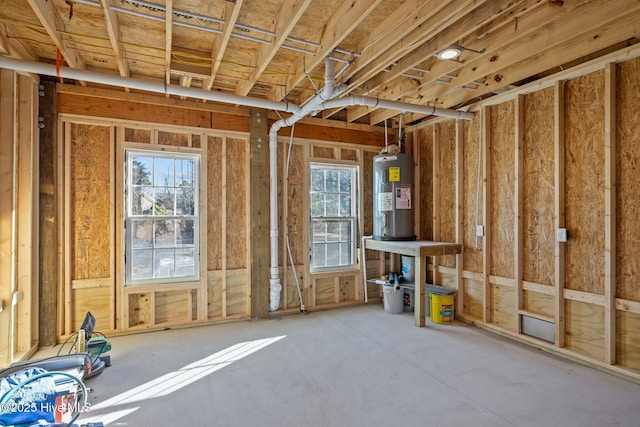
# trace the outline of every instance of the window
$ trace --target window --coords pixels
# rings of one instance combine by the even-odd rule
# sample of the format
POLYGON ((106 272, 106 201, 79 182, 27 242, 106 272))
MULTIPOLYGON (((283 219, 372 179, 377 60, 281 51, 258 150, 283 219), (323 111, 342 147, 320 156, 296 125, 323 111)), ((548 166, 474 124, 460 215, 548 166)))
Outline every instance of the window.
POLYGON ((357 215, 357 180, 357 167, 322 164, 311 164, 311 270, 316 271, 336 270, 356 267, 357 215))
POLYGON ((127 285, 156 283, 163 283, 199 280, 199 202, 199 156, 173 153, 126 150, 125 248, 125 280, 127 285))

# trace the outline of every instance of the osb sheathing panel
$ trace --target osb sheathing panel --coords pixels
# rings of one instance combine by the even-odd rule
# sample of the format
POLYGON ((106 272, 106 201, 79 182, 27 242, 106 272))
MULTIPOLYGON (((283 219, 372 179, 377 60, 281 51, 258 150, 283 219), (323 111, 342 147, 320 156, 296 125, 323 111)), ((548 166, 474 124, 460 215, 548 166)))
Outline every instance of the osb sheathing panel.
POLYGON ((566 288, 597 294, 604 294, 604 263, 605 257, 604 244, 605 238, 604 223, 604 71, 583 76, 567 82, 565 93, 565 210, 566 227, 569 233, 569 240, 566 245, 566 288))
POLYGON ((105 328, 109 323, 111 316, 111 311, 112 307, 110 303, 111 297, 111 290, 107 287, 101 287, 97 288, 81 288, 72 290, 72 304, 73 308, 72 317, 72 330, 77 331, 81 326, 87 312, 90 311, 97 320, 99 328, 105 328))
POLYGON ((358 160, 358 152, 355 150, 345 149, 341 149, 340 152, 340 156, 341 160, 345 160, 356 161, 358 160))
POLYGON ((235 139, 227 138, 226 143, 226 225, 226 262, 227 269, 238 269, 247 267, 247 181, 249 173, 247 169, 247 141, 242 139, 235 139))
MULTIPOLYGON (((363 168, 361 172, 362 188, 362 198, 361 215, 364 221, 363 225, 364 235, 370 237, 373 233, 373 159, 376 154, 375 152, 365 151, 362 153, 363 159, 363 168)), ((379 255, 379 251, 366 250, 366 260, 373 260, 377 259, 379 255)), ((367 261, 367 268, 369 271, 369 261, 367 261)))
POLYGON ((491 309, 491 323, 492 323, 504 329, 515 331, 516 329, 515 304, 514 288, 505 286, 500 286, 491 284, 491 297, 490 301, 491 309))
POLYGON ((555 297, 552 295, 543 294, 533 291, 523 290, 523 309, 533 313, 554 318, 555 316, 555 297))
POLYGON ((231 275, 226 277, 226 294, 227 316, 233 315, 248 314, 249 282, 247 274, 243 274, 241 275, 231 275))
POLYGON ((151 131, 148 129, 129 128, 125 128, 125 132, 124 139, 127 142, 151 143, 151 131))
MULTIPOLYGON (((451 242, 456 242, 456 131, 455 120, 450 120, 438 125, 439 129, 439 151, 440 155, 438 160, 439 164, 440 177, 439 194, 439 211, 437 214, 439 218, 440 228, 440 241, 451 242)), ((440 265, 448 267, 455 267, 455 255, 446 256, 440 257, 440 265)))
POLYGON ((111 150, 110 131, 109 127, 78 124, 71 123, 70 160, 69 168, 71 176, 70 185, 71 249, 71 280, 102 278, 111 277, 110 250, 112 246, 111 208, 111 150))
POLYGON ((221 201, 222 193, 222 149, 223 139, 218 137, 209 137, 207 149, 207 211, 208 215, 207 222, 208 233, 207 240, 207 249, 208 253, 207 262, 207 270, 212 271, 222 269, 222 242, 221 238, 222 234, 222 205, 221 201))
POLYGON ((482 193, 482 178, 479 161, 479 135, 480 117, 477 113, 473 121, 465 121, 463 130, 464 134, 463 165, 463 199, 462 216, 464 232, 463 241, 463 251, 464 255, 463 264, 464 270, 475 272, 482 272, 483 264, 482 242, 480 238, 476 237, 476 225, 482 223, 483 208, 482 193))
POLYGON ((128 294, 129 304, 129 324, 125 327, 132 327, 140 325, 152 325, 152 319, 153 319, 151 297, 152 293, 142 293, 138 294, 128 294))
POLYGON ((417 236, 419 240, 433 240, 433 127, 429 127, 419 130, 415 134, 415 142, 419 148, 419 159, 413 159, 418 161, 419 166, 418 173, 419 191, 417 203, 420 203, 420 217, 418 218, 419 228, 419 235, 417 236))
POLYGON ((618 65, 617 80, 617 120, 616 124, 617 136, 617 176, 618 188, 616 205, 617 223, 617 258, 616 263, 617 297, 634 301, 640 301, 640 258, 638 254, 640 250, 640 219, 638 215, 640 208, 640 117, 638 113, 640 94, 640 58, 635 59, 618 65))
POLYGON ((616 362, 625 367, 631 369, 640 370, 640 328, 637 327, 640 323, 640 314, 636 313, 620 311, 616 311, 616 362))
POLYGON ((335 149, 330 147, 313 146, 312 149, 312 157, 316 158, 329 159, 335 159, 335 149))
POLYGON ((186 291, 156 292, 155 295, 155 323, 160 324, 170 322, 185 322, 190 320, 189 305, 189 301, 190 293, 186 291))
POLYGON ((554 221, 555 210, 554 205, 554 88, 548 88, 525 96, 525 111, 523 129, 524 138, 523 187, 523 245, 522 249, 523 263, 523 280, 546 285, 554 285, 554 252, 555 244, 554 221))
POLYGON ((570 349, 590 356, 600 360, 604 360, 604 307, 593 304, 570 300, 566 300, 565 305, 565 339, 566 347, 570 349))
MULTIPOLYGON (((291 150, 287 183, 282 185, 282 191, 287 191, 287 215, 284 219, 287 221, 283 224, 286 228, 282 231, 283 238, 287 231, 289 232, 291 250, 293 255, 294 263, 299 264, 304 264, 308 259, 308 252, 306 257, 304 256, 303 243, 308 231, 305 227, 305 220, 308 216, 308 211, 305 215, 305 200, 308 196, 304 190, 304 185, 306 180, 305 167, 305 163, 303 147, 299 145, 292 145, 291 150)), ((288 146, 283 146, 282 149, 284 156, 283 163, 286 168, 286 155, 288 150, 288 146)), ((288 256, 287 264, 291 263, 288 256)))
MULTIPOLYGON (((290 267, 288 267, 286 275, 286 281, 285 294, 286 308, 294 308, 300 306, 300 300, 298 290, 294 273, 290 267)), ((304 288, 303 266, 297 264, 296 269, 297 274, 298 272, 298 279, 300 286, 304 303, 307 304, 306 291, 304 288)))
POLYGON ((514 260, 514 225, 515 221, 514 208, 515 175, 514 164, 515 160, 514 137, 514 102, 510 101, 490 108, 491 117, 490 124, 490 155, 491 173, 490 180, 491 204, 491 264, 490 271, 492 275, 509 278, 513 278, 514 260))
POLYGON ((158 144, 162 145, 166 145, 180 147, 189 147, 189 135, 169 132, 158 131, 158 144))
POLYGON ((484 304, 483 300, 484 290, 484 285, 482 282, 465 278, 463 281, 463 314, 472 318, 479 319, 483 319, 484 304))

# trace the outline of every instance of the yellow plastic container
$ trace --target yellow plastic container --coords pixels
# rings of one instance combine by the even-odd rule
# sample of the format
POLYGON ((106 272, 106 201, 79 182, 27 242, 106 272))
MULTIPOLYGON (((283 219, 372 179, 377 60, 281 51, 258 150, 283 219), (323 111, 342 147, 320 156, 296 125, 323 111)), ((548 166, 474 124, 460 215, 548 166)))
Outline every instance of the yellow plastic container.
POLYGON ((453 322, 454 318, 454 311, 455 295, 443 295, 432 293, 430 293, 430 309, 432 322, 440 324, 448 324, 453 322))

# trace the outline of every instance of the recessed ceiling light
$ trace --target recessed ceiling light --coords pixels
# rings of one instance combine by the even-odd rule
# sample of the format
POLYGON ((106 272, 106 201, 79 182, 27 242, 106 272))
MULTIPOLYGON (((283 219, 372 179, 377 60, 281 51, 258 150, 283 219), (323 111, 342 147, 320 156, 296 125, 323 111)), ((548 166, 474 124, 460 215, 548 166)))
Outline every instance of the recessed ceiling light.
POLYGON ((457 58, 462 53, 462 49, 459 47, 455 46, 451 46, 441 51, 436 54, 436 57, 441 60, 451 60, 457 58))

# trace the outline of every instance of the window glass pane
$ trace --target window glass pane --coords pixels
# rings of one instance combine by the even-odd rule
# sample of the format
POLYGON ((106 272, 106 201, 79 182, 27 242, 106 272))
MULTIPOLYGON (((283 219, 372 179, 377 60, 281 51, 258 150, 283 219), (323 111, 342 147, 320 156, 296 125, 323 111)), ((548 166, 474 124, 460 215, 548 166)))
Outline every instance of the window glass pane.
POLYGON ((311 193, 311 217, 319 217, 324 216, 324 194, 320 193, 311 193))
POLYGON ((176 239, 176 247, 185 246, 194 246, 194 220, 177 220, 175 224, 176 224, 176 233, 175 231, 176 239))
POLYGON ((341 194, 339 195, 340 203, 340 216, 352 216, 351 213, 351 195, 349 194, 341 194))
POLYGON ((177 159, 175 164, 176 170, 176 186, 182 186, 193 187, 195 184, 195 163, 193 160, 181 159, 177 159))
POLYGON ((154 213, 155 215, 164 216, 175 215, 174 205, 175 191, 173 188, 156 188, 155 199, 155 208, 154 213))
POLYGON ((351 191, 351 178, 352 174, 351 171, 341 171, 340 174, 340 192, 346 193, 350 193, 351 191))
POLYGON ((142 185, 151 185, 151 178, 153 159, 149 157, 134 156, 132 160, 131 180, 131 184, 135 186, 142 185))
POLYGON ((338 192, 339 186, 339 171, 330 169, 326 171, 326 186, 325 191, 328 192, 338 192))
POLYGON ((329 243, 325 246, 327 251, 326 264, 328 266, 339 266, 340 256, 339 250, 340 250, 340 243, 329 243))
POLYGON ((343 242, 347 242, 351 240, 352 236, 352 229, 351 231, 352 222, 350 221, 342 221, 341 224, 341 241, 343 242))
POLYGON ((174 159, 168 158, 159 157, 155 158, 153 176, 154 174, 154 186, 165 187, 172 187, 175 185, 174 178, 174 159))
POLYGON ((340 243, 340 264, 343 265, 347 265, 351 264, 352 260, 351 254, 350 245, 349 243, 340 243))
POLYGON ((194 195, 193 188, 187 187, 178 188, 176 194, 176 215, 185 215, 190 216, 194 215, 195 210, 194 201, 194 195))
POLYGON ((311 191, 323 191, 324 189, 324 172, 321 170, 316 169, 312 169, 311 172, 311 191))
POLYGON ((151 279, 153 276, 152 260, 153 260, 153 250, 132 250, 131 261, 127 261, 131 263, 131 279, 136 280, 151 279))
POLYGON ((312 247, 313 254, 312 263, 313 267, 324 267, 326 258, 325 253, 325 244, 314 243, 312 247))
POLYGON ((153 222, 149 220, 133 220, 132 225, 133 228, 132 233, 133 238, 132 241, 132 249, 147 248, 153 248, 153 222))
POLYGON ((155 232, 155 247, 175 247, 175 235, 174 224, 173 220, 154 220, 155 232))
POLYGON ((335 242, 340 241, 340 222, 336 221, 331 221, 327 223, 327 239, 325 239, 329 242, 335 242))
POLYGON ((176 268, 175 275, 179 277, 182 276, 190 276, 195 274, 195 253, 194 249, 176 249, 176 268))
POLYGON ((160 249, 155 251, 154 270, 154 278, 166 278, 173 277, 174 269, 174 249, 160 249))
POLYGON ((339 194, 326 194, 325 209, 325 216, 330 216, 334 217, 339 215, 339 194))
POLYGON ((314 220, 312 223, 312 242, 324 242, 326 238, 326 231, 325 224, 324 220, 314 220))
POLYGON ((154 197, 154 191, 153 187, 134 187, 132 190, 131 210, 133 215, 147 215, 151 213, 153 207, 154 197))

